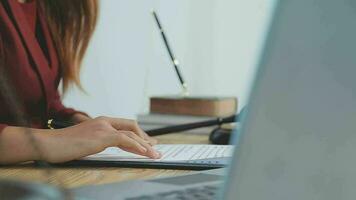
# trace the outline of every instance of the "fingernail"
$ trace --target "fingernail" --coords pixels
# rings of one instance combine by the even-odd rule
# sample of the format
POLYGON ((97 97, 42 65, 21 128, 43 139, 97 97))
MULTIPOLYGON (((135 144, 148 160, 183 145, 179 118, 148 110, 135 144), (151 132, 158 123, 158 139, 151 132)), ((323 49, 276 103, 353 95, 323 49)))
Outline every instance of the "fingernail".
POLYGON ((147 152, 147 149, 143 147, 140 147, 140 150, 145 153, 147 152))
POLYGON ((154 154, 155 158, 160 158, 161 156, 161 154, 159 152, 155 151, 154 154))

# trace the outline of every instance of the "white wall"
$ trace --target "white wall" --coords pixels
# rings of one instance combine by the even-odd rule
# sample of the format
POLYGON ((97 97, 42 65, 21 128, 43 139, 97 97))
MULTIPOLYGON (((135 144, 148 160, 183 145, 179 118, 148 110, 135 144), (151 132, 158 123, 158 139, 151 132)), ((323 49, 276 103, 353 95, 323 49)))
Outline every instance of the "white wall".
POLYGON ((152 95, 167 94, 176 94, 180 92, 179 84, 168 56, 150 12, 152 8, 157 10, 174 51, 181 64, 183 74, 189 85, 191 93, 195 95, 223 95, 238 96, 241 104, 245 104, 250 83, 252 79, 258 55, 269 19, 273 0, 256 0, 252 1, 234 0, 138 0, 101 0, 101 12, 98 26, 84 63, 82 74, 82 83, 88 94, 87 95, 75 89, 70 90, 64 99, 65 104, 87 112, 92 116, 105 115, 134 118, 137 113, 147 111, 148 97, 152 95))

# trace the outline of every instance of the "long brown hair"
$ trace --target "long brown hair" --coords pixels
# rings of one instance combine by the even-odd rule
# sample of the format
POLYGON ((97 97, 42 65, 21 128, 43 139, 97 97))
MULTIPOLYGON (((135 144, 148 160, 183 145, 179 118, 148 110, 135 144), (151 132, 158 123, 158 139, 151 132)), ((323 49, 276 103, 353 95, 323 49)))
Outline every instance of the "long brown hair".
POLYGON ((65 92, 71 84, 74 84, 81 88, 79 76, 80 68, 82 61, 90 40, 95 28, 98 14, 98 0, 38 0, 38 2, 45 14, 48 20, 49 28, 51 33, 59 56, 59 60, 62 74, 63 91, 65 92))

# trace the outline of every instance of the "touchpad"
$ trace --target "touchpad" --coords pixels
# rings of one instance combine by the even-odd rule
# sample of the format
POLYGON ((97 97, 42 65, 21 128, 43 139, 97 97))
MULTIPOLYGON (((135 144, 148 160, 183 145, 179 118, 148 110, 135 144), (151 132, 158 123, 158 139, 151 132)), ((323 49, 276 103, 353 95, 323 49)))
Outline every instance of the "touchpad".
POLYGON ((225 177, 220 175, 204 174, 194 174, 192 175, 180 176, 176 177, 172 177, 154 180, 150 180, 149 182, 161 183, 165 184, 180 185, 180 186, 192 184, 208 182, 217 181, 221 180, 225 177))

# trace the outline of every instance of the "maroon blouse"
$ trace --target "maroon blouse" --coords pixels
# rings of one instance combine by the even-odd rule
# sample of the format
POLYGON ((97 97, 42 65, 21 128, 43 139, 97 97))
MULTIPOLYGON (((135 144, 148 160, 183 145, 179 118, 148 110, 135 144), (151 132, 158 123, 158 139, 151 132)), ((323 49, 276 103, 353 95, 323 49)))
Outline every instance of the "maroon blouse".
MULTIPOLYGON (((37 6, 35 0, 29 3, 22 4, 15 0, 0 0, 0 49, 4 49, 6 57, 0 59, 4 60, 5 66, 6 76, 19 99, 24 112, 29 118, 32 127, 37 128, 44 128, 45 122, 50 118, 67 119, 78 111, 63 106, 58 90, 58 86, 60 81, 60 69, 56 50, 53 43, 45 17, 41 11, 37 6)), ((0 133, 7 125, 18 125, 17 120, 7 101, 4 91, 0 91, 0 133)))

